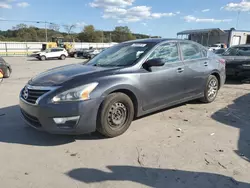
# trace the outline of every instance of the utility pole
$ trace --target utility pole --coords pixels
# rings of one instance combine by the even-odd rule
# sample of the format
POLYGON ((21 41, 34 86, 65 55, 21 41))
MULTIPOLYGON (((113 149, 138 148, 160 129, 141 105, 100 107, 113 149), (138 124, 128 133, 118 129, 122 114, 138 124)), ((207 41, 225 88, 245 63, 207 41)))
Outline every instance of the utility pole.
POLYGON ((239 22, 240 14, 240 9, 237 14, 237 18, 236 29, 238 29, 239 22))
POLYGON ((48 40, 47 27, 47 22, 45 20, 45 37, 46 43, 48 40))

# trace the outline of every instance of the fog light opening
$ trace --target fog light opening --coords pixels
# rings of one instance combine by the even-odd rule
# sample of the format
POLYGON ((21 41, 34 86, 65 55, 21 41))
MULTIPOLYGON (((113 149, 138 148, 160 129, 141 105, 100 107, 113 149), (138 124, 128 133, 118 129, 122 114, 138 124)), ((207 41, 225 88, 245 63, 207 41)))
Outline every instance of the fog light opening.
POLYGON ((72 117, 67 117, 53 118, 54 122, 56 123, 59 128, 72 128, 77 125, 79 120, 80 116, 76 116, 72 117))

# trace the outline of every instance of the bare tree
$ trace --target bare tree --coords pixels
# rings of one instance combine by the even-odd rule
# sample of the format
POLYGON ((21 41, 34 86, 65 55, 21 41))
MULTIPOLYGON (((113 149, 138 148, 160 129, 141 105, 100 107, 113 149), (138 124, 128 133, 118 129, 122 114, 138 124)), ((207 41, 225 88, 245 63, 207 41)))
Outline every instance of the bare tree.
POLYGON ((53 30, 58 32, 60 29, 60 25, 52 23, 52 24, 49 25, 49 29, 53 30))
POLYGON ((65 30, 68 34, 69 36, 72 32, 76 27, 76 25, 74 24, 72 25, 65 25, 63 26, 65 30))

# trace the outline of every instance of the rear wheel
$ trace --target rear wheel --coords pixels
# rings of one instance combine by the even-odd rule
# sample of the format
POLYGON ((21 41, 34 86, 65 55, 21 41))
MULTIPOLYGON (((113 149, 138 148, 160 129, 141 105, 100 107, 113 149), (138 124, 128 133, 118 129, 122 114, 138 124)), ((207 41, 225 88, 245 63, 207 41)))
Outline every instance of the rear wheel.
POLYGON ((66 56, 65 55, 61 55, 60 58, 61 60, 65 60, 66 58, 66 56))
POLYGON ((105 136, 110 138, 118 136, 126 132, 129 127, 130 126, 134 116, 134 108, 133 103, 130 98, 126 95, 122 93, 113 93, 108 96, 104 101, 101 106, 98 113, 97 122, 97 128, 98 132, 99 132, 105 136))
POLYGON ((204 91, 204 97, 200 100, 205 103, 209 103, 213 102, 216 98, 218 93, 219 87, 219 82, 215 75, 210 75, 207 81, 206 87, 204 91))
POLYGON ((41 56, 40 59, 41 61, 45 61, 46 59, 46 57, 45 56, 41 56))

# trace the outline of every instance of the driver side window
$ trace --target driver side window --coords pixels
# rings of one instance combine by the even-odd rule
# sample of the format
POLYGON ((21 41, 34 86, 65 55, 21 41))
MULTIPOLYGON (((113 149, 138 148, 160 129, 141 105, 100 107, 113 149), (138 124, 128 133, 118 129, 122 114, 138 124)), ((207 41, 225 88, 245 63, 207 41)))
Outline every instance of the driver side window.
POLYGON ((165 60, 164 61, 167 65, 167 63, 171 63, 180 61, 180 57, 179 56, 177 43, 166 43, 156 48, 155 51, 152 52, 148 59, 148 60, 160 58, 165 60))

